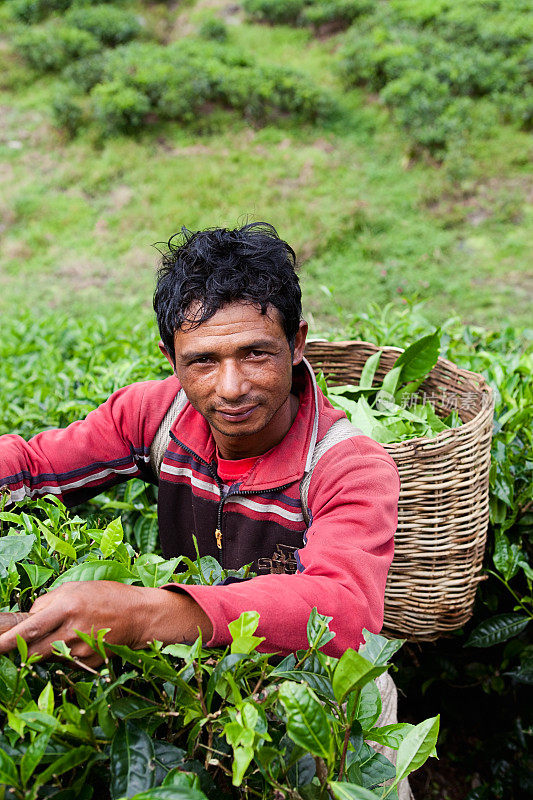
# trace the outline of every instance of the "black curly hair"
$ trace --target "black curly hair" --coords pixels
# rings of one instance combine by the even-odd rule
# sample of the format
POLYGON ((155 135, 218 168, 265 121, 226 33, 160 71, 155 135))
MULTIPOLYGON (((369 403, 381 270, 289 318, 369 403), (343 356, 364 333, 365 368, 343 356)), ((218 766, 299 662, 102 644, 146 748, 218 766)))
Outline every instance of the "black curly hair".
POLYGON ((163 252, 153 302, 161 338, 167 351, 175 363, 174 334, 185 323, 197 327, 209 319, 222 307, 230 302, 245 301, 257 306, 264 315, 271 306, 279 311, 283 328, 292 352, 301 317, 301 292, 298 278, 295 271, 296 259, 293 249, 281 239, 273 225, 257 221, 236 229, 214 228, 193 232, 184 228, 169 239, 167 252, 163 252))

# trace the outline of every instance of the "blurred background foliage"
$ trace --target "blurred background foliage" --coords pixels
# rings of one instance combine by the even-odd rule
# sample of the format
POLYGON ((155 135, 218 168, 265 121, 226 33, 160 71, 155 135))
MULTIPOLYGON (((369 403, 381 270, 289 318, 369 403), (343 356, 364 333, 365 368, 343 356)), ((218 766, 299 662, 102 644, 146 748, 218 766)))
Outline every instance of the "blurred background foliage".
MULTIPOLYGON (((533 650, 527 637, 532 610, 532 354, 531 341, 532 141, 533 6, 529 0, 269 0, 167 2, 64 0, 1 0, 0 5, 0 185, 0 432, 32 433, 78 419, 124 383, 168 374, 159 356, 150 303, 158 252, 152 246, 185 225, 191 229, 263 219, 272 222, 298 252, 307 316, 313 335, 364 339, 401 346, 441 325, 444 356, 487 377, 496 394, 487 579, 481 584, 474 619, 451 639, 404 648, 398 679, 404 692, 403 713, 416 720, 442 711, 441 761, 427 766, 415 782, 420 798, 520 798, 531 794, 531 718, 525 695, 533 679, 533 650)), ((156 548, 155 490, 131 482, 86 508, 85 513, 113 516, 120 507, 130 538, 149 550, 156 548)))

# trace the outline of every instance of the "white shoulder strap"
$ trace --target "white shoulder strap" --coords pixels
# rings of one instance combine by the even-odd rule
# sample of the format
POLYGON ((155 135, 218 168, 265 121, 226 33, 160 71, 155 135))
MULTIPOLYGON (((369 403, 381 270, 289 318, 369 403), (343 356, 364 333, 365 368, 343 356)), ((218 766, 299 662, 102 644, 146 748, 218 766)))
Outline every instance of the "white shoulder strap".
POLYGON ((160 471, 163 458, 167 449, 170 437, 170 430, 176 418, 187 402, 187 398, 182 388, 176 395, 165 415, 155 435, 150 448, 150 465, 155 476, 159 478, 160 471))
POLYGON ((300 497, 302 512, 306 526, 309 526, 308 497, 308 492, 313 472, 320 458, 334 446, 343 441, 358 435, 363 435, 362 431, 351 423, 348 419, 343 418, 333 423, 324 436, 315 446, 313 453, 309 470, 304 475, 300 484, 300 497))

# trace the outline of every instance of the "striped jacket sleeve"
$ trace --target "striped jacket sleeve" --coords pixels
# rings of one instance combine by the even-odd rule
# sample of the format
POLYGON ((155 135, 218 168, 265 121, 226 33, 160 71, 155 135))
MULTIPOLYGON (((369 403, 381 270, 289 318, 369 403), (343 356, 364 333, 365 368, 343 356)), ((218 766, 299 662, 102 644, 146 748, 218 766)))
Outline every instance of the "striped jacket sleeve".
POLYGON ((113 485, 132 478, 148 476, 149 446, 165 411, 176 391, 176 379, 165 381, 151 381, 133 384, 117 391, 104 403, 82 420, 73 423, 64 429, 48 430, 38 434, 28 441, 17 435, 11 434, 0 436, 0 487, 9 489, 11 501, 19 501, 27 497, 32 499, 47 494, 54 494, 68 506, 73 506, 86 500, 113 485))

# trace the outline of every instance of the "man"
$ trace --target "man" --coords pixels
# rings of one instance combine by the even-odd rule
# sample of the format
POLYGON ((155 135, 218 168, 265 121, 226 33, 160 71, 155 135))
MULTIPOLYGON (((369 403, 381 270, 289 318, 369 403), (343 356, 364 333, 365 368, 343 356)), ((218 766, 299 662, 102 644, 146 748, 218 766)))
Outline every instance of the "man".
POLYGON ((73 631, 108 628, 107 640, 139 648, 155 638, 165 643, 195 640, 199 628, 207 645, 224 645, 230 641, 228 623, 250 608, 260 612, 258 635, 265 637, 261 650, 285 653, 306 646, 306 622, 313 607, 334 618, 331 625, 337 636, 326 648, 334 656, 361 643, 363 626, 376 632, 381 628, 385 582, 392 557, 399 485, 396 467, 382 447, 362 435, 343 440, 327 451, 313 468, 305 518, 301 508, 300 483, 309 470, 315 446, 343 413, 333 408, 318 389, 311 370, 303 358, 308 325, 301 318, 301 298, 293 251, 271 226, 257 222, 235 230, 213 229, 171 238, 160 269, 154 303, 162 340, 160 347, 174 373, 167 380, 138 383, 115 392, 103 405, 64 430, 46 431, 27 442, 15 435, 0 436, 0 485, 9 488, 13 501, 53 492, 71 507, 132 476, 155 481, 150 465, 150 446, 174 398, 182 398, 160 469, 158 511, 161 543, 165 556, 194 555, 193 535, 203 555, 213 555, 228 569, 252 562, 257 577, 227 585, 142 588, 107 581, 64 584, 36 600, 27 619, 0 637, 0 653, 15 647, 17 634, 27 640, 29 652, 49 656, 53 641, 64 639, 77 657, 94 666, 98 659, 73 631))

